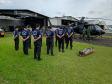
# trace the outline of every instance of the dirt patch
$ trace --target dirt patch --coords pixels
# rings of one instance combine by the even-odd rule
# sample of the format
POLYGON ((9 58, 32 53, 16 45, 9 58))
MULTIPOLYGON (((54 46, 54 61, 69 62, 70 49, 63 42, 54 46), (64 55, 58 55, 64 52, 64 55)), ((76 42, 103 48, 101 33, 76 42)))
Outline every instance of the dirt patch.
POLYGON ((92 44, 99 45, 103 46, 112 47, 112 39, 106 38, 95 38, 89 41, 80 39, 78 38, 74 39, 75 41, 80 42, 92 44))

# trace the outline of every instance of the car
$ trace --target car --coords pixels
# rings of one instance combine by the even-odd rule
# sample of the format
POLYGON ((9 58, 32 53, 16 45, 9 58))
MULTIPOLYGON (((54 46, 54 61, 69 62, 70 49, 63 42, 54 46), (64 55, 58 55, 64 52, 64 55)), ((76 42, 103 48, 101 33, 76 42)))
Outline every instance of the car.
POLYGON ((5 31, 2 29, 0 29, 0 37, 4 37, 5 35, 5 31))

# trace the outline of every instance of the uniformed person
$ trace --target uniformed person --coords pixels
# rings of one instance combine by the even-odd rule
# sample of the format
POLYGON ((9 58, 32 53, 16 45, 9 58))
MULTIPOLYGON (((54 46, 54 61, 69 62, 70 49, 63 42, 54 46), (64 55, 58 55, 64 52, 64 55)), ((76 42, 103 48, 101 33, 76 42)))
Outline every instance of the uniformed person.
POLYGON ((38 27, 36 28, 32 31, 32 33, 34 41, 34 59, 39 60, 41 60, 40 55, 41 57, 41 52, 42 40, 41 42, 42 37, 41 32, 40 32, 38 27))
POLYGON ((83 29, 83 34, 82 35, 84 41, 86 38, 86 34, 87 28, 85 26, 83 29))
POLYGON ((58 29, 56 29, 55 32, 55 44, 56 48, 58 44, 58 40, 57 33, 58 29))
POLYGON ((48 55, 50 51, 51 53, 52 57, 54 55, 53 52, 54 40, 54 31, 53 33, 52 29, 49 29, 52 27, 48 27, 48 30, 46 32, 46 41, 47 49, 47 53, 48 55))
POLYGON ((30 50, 31 48, 31 33, 32 29, 31 26, 27 26, 29 34, 29 40, 28 38, 29 44, 28 46, 30 50))
POLYGON ((59 53, 62 49, 62 52, 64 52, 64 37, 65 33, 62 27, 61 26, 58 30, 57 36, 58 38, 58 43, 59 53))
POLYGON ((83 39, 86 40, 90 40, 90 35, 91 31, 89 26, 87 25, 85 25, 83 31, 83 39))
POLYGON ((30 36, 29 32, 26 27, 21 31, 21 33, 23 44, 23 51, 25 55, 28 55, 28 51, 29 41, 29 34, 30 36))
POLYGON ((87 40, 91 40, 90 39, 91 33, 90 35, 91 31, 89 25, 87 28, 87 40))
POLYGON ((65 35, 65 44, 67 45, 68 38, 67 33, 68 27, 67 25, 64 29, 65 35))
POLYGON ((16 27, 13 33, 14 36, 15 48, 16 51, 19 50, 19 34, 18 27, 16 27))
MULTIPOLYGON (((42 37, 43 37, 43 31, 40 27, 39 25, 38 29, 40 30, 41 36, 42 37)), ((41 44, 42 42, 42 38, 41 39, 41 44)), ((41 45, 42 47, 42 44, 41 45)))
POLYGON ((37 28, 40 32, 41 36, 40 40, 41 38, 41 45, 42 47, 42 43, 43 31, 38 23, 37 25, 36 23, 36 30, 37 28))
POLYGON ((73 45, 72 46, 73 40, 73 31, 72 27, 69 27, 67 30, 67 40, 66 47, 67 49, 70 42, 70 49, 72 49, 73 45))

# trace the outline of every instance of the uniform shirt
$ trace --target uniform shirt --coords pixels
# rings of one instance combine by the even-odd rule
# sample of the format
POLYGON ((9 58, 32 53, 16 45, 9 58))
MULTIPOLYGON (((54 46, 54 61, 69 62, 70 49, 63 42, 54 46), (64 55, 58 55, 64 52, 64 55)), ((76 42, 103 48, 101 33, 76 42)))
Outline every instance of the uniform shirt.
POLYGON ((58 31, 58 29, 55 30, 55 35, 57 35, 58 31))
POLYGON ((32 31, 32 34, 35 40, 36 39, 39 37, 40 34, 42 36, 40 31, 37 29, 36 29, 32 31))
POLYGON ((28 30, 22 30, 21 35, 24 39, 28 37, 30 35, 28 30))
POLYGON ((46 30, 46 35, 49 39, 49 37, 53 37, 54 36, 54 32, 50 30, 48 30, 47 32, 46 30))
POLYGON ((64 29, 64 33, 67 33, 67 27, 64 27, 63 31, 64 29))
POLYGON ((17 37, 15 36, 19 37, 19 31, 15 30, 13 33, 14 37, 17 37))
POLYGON ((70 28, 68 28, 67 33, 70 37, 71 33, 73 33, 73 30, 70 28))
POLYGON ((30 29, 28 29, 29 34, 31 37, 31 33, 32 33, 30 29))
POLYGON ((43 35, 43 30, 40 30, 41 35, 43 35))
POLYGON ((60 36, 62 36, 64 34, 64 30, 62 29, 58 29, 58 33, 56 33, 60 36))

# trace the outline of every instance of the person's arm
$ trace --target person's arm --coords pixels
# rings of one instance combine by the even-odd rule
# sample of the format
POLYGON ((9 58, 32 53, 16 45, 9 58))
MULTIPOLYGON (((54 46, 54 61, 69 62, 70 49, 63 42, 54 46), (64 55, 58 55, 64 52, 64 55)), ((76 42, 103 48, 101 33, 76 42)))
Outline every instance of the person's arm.
POLYGON ((13 36, 13 38, 16 39, 17 38, 17 34, 16 36, 14 31, 13 36))
POLYGON ((46 35, 46 38, 48 38, 50 37, 46 35))
POLYGON ((14 34, 14 38, 15 40, 18 36, 19 38, 19 34, 15 35, 14 34))
POLYGON ((57 37, 60 38, 62 38, 58 35, 57 33, 57 37))
POLYGON ((24 39, 25 41, 29 39, 30 35, 30 32, 28 30, 27 34, 28 34, 27 38, 24 39))
POLYGON ((46 38, 48 38, 47 33, 46 31, 46 38))
POLYGON ((39 30, 39 37, 33 41, 37 41, 42 38, 41 32, 39 30))
POLYGON ((34 39, 34 42, 38 40, 43 36, 39 35, 40 36, 36 39, 34 39))
POLYGON ((24 41, 28 40, 30 36, 27 36, 26 40, 25 38, 24 41))
POLYGON ((20 37, 22 41, 25 41, 23 37, 21 35, 20 37))
POLYGON ((73 34, 73 32, 72 32, 69 37, 71 37, 73 34))
POLYGON ((58 34, 58 30, 56 31, 56 35, 59 39, 60 37, 58 34))
POLYGON ((19 36, 17 34, 15 37, 14 35, 14 39, 15 39, 19 36))
POLYGON ((24 41, 22 36, 22 32, 23 31, 19 32, 20 36, 20 38, 23 42, 24 41))
POLYGON ((26 38, 24 38, 21 36, 22 41, 26 41, 29 37, 29 36, 26 38))
POLYGON ((55 33, 53 31, 53 39, 55 37, 55 33))
POLYGON ((65 34, 64 33, 61 37, 61 38, 64 37, 65 34))
POLYGON ((13 38, 16 39, 17 35, 15 35, 15 30, 13 33, 13 38))
POLYGON ((61 37, 61 38, 64 37, 65 33, 65 31, 62 36, 61 37))

